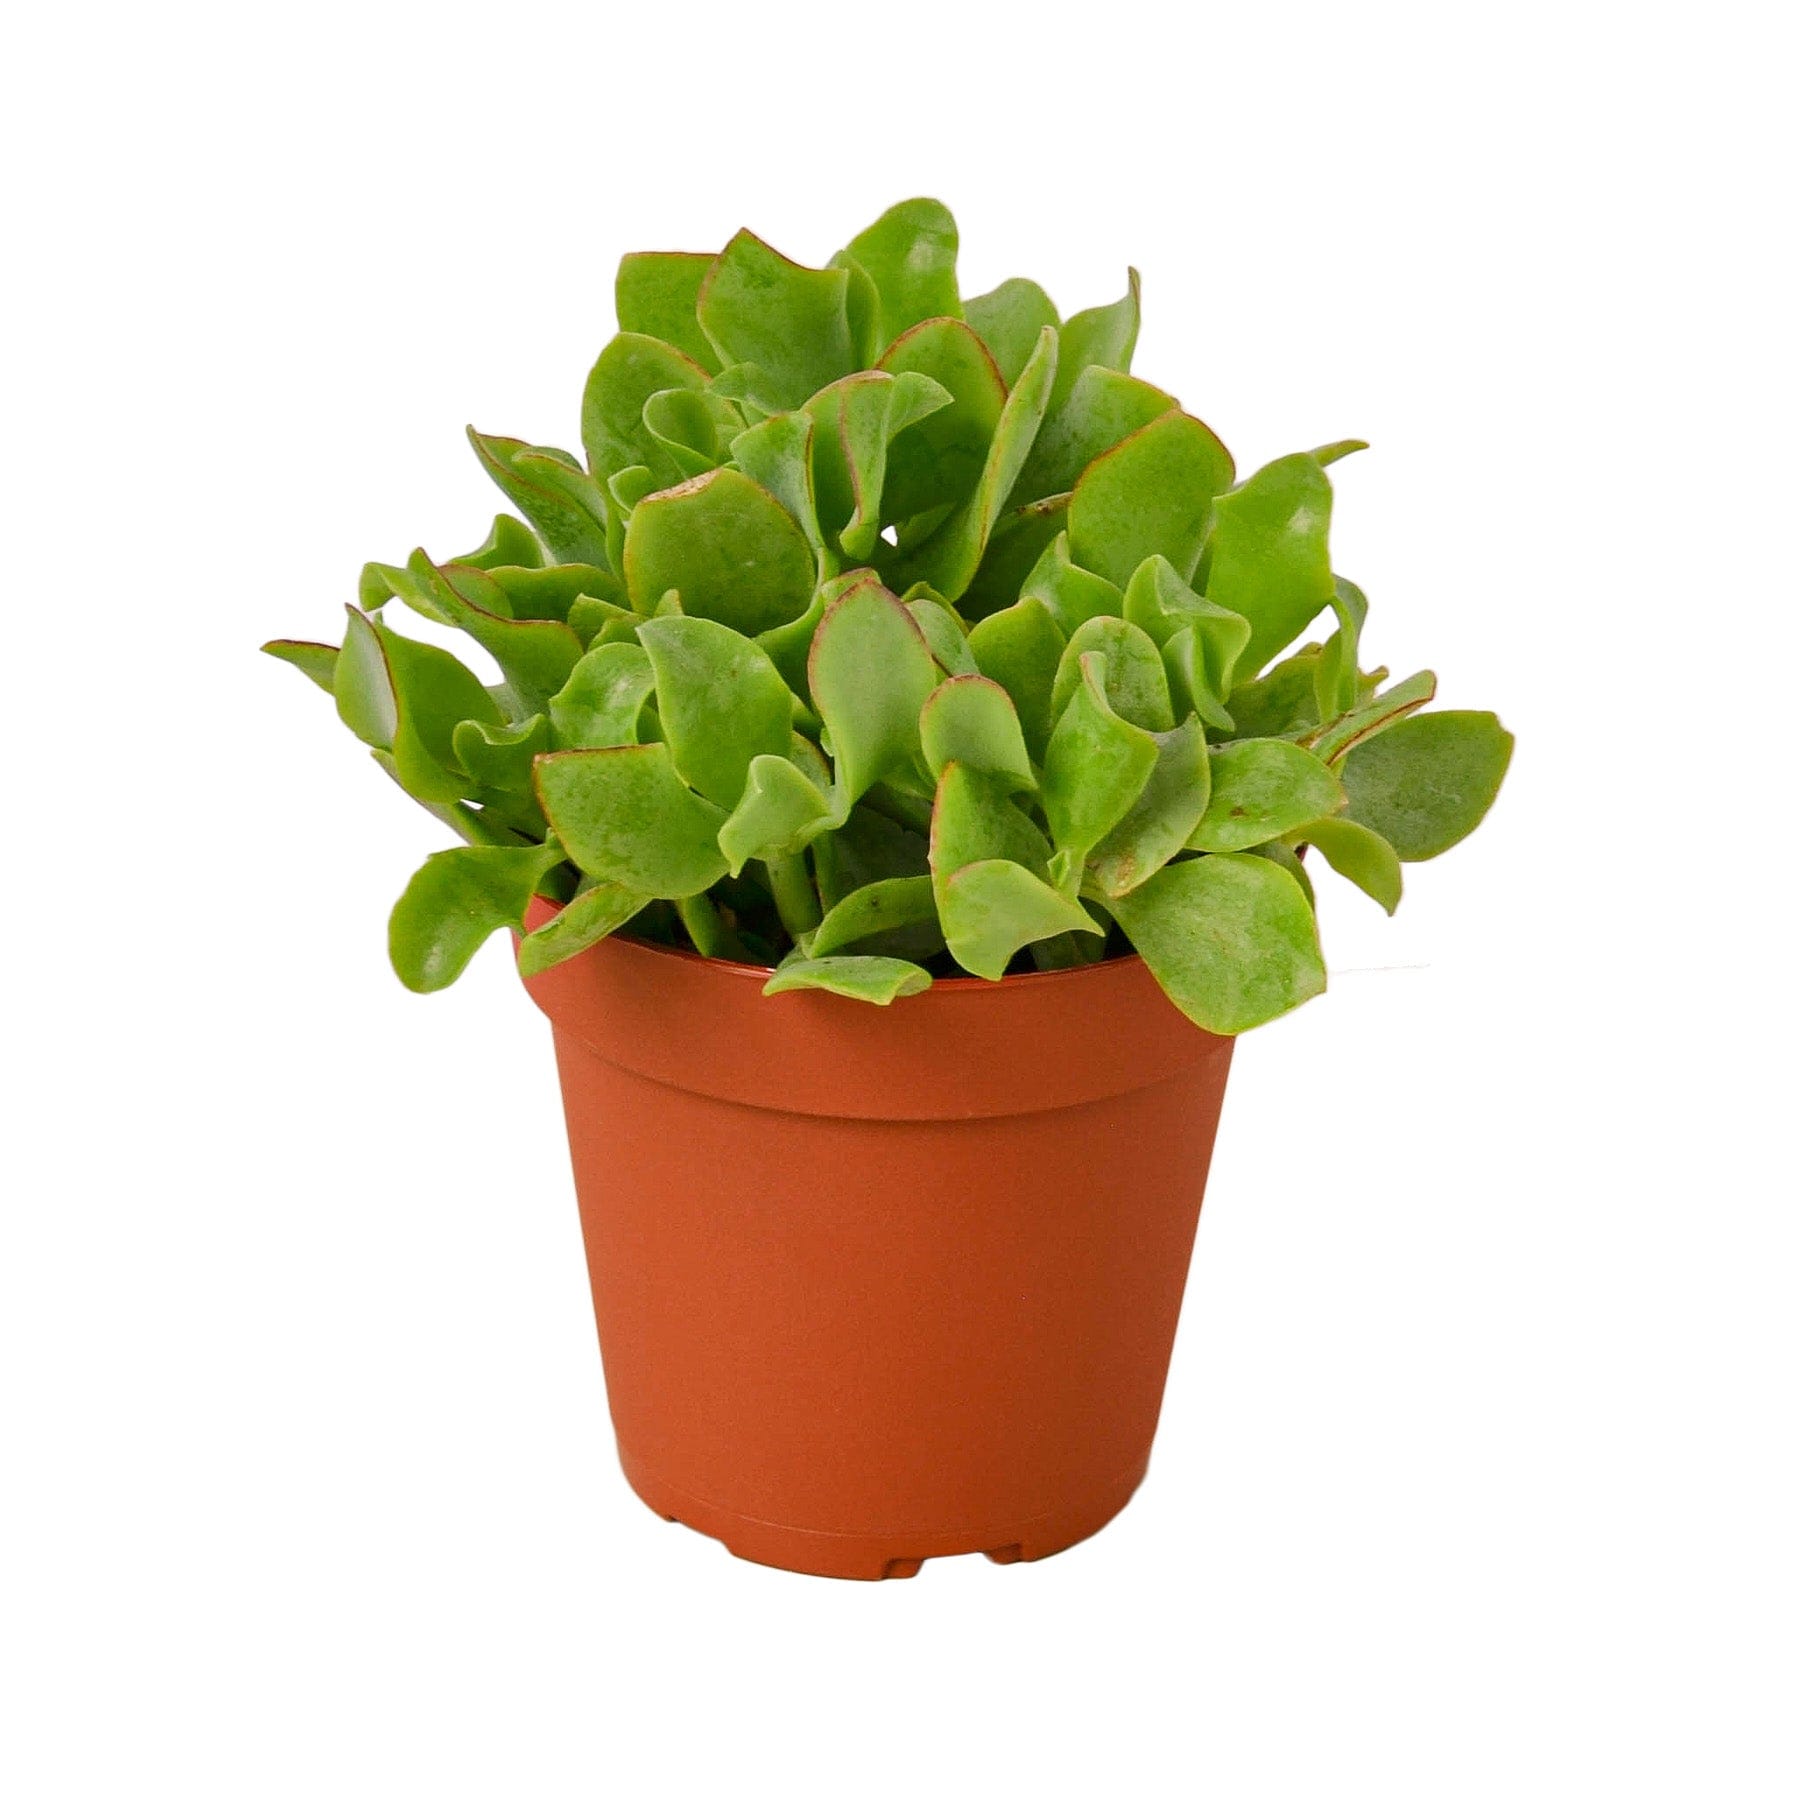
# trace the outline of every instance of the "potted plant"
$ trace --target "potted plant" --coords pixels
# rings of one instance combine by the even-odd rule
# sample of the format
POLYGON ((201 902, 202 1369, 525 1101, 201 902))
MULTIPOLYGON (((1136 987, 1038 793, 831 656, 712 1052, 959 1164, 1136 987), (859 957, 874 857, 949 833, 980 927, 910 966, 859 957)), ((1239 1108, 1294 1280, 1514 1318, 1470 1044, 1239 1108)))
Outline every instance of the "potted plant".
POLYGON ((1356 441, 1283 457, 1243 478, 1210 428, 1130 370, 1139 292, 1067 318, 1027 279, 962 299, 950 213, 922 198, 895 206, 817 270, 741 231, 718 255, 629 254, 616 277, 618 330, 587 377, 581 456, 471 432, 476 453, 512 505, 473 552, 366 566, 341 642, 266 645, 325 689, 382 769, 464 841, 427 859, 392 912, 389 949, 409 988, 444 988, 492 932, 512 930, 525 986, 552 1020, 609 1394, 625 1473, 647 1503, 757 1560, 808 1572, 879 1578, 958 1551, 1029 1561, 1093 1533, 1130 1498, 1148 1457, 1234 1037, 1324 990, 1310 881, 1321 862, 1392 912, 1406 863, 1439 855, 1478 824, 1504 776, 1512 740, 1491 713, 1427 712, 1435 677, 1362 668, 1365 597, 1329 564, 1330 468, 1356 441), (498 681, 397 627, 393 601, 479 645, 498 681))

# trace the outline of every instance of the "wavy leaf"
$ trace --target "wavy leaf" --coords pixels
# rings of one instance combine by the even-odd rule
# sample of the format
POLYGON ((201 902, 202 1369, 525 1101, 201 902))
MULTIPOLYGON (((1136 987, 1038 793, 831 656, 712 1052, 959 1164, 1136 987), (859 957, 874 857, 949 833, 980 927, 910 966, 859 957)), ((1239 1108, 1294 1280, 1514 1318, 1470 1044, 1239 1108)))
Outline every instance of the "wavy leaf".
POLYGON ((1199 720, 1191 718, 1170 732, 1153 735, 1157 758, 1148 778, 1124 815, 1095 846, 1088 859, 1088 872, 1103 894, 1111 898, 1134 890, 1183 849, 1204 815, 1210 795, 1210 760, 1199 720))
POLYGON ((1086 468, 1074 490, 1068 519, 1073 559, 1123 588, 1145 558, 1164 555, 1184 580, 1194 573, 1213 513, 1215 495, 1222 495, 1234 478, 1230 455, 1206 425, 1184 412, 1164 412, 1100 456, 1086 468))
POLYGON ((637 642, 602 644, 584 654, 560 691, 549 700, 548 707, 557 747, 564 750, 609 748, 637 743, 643 706, 655 687, 654 669, 648 654, 637 642))
POLYGON ((645 897, 613 884, 598 884, 582 890, 550 920, 521 939, 518 952, 518 966, 522 976, 532 977, 592 947, 627 923, 649 904, 645 897))
POLYGON ((765 996, 804 990, 822 990, 848 998, 884 1006, 897 999, 922 992, 933 983, 927 970, 901 959, 878 956, 835 956, 812 959, 798 958, 784 962, 761 990, 765 996))
POLYGON ((790 757, 764 753, 751 760, 740 799, 718 833, 717 842, 733 877, 753 858, 773 860, 798 853, 831 822, 830 799, 790 757))
POLYGON ((1015 862, 997 859, 967 864, 941 885, 937 906, 950 953, 963 968, 984 979, 999 980, 1014 955, 1032 943, 1073 932, 1101 935, 1102 929, 1078 903, 1058 892, 1039 876, 1015 862))
POLYGON ((1343 762, 1343 784, 1349 797, 1348 818, 1385 837, 1403 862, 1425 861, 1443 853, 1472 832, 1491 808, 1509 765, 1515 739, 1491 712, 1447 711, 1406 719, 1377 739, 1360 744, 1343 762))
POLYGON ((678 350, 710 374, 718 372, 718 358, 699 326, 696 309, 701 286, 714 258, 707 253, 628 253, 620 261, 614 284, 615 312, 621 332, 661 340, 678 350))
POLYGON ((432 992, 449 986, 459 976, 481 944, 497 930, 522 926, 525 911, 541 880, 564 859, 557 844, 503 848, 461 847, 433 854, 413 876, 390 915, 389 958, 402 983, 414 992, 432 992))
POLYGON ((962 316, 956 277, 958 234, 953 216, 941 202, 926 197, 900 202, 850 242, 833 262, 855 264, 869 276, 876 298, 872 343, 883 349, 906 330, 930 318, 962 316))
POLYGON ((1037 786, 1016 710, 1005 688, 990 678, 975 674, 954 677, 941 683, 927 698, 921 712, 919 727, 924 758, 935 780, 952 761, 993 776, 1019 791, 1030 792, 1037 786))
POLYGON ((969 648, 981 673, 999 682, 1013 700, 1030 755, 1041 760, 1055 720, 1054 693, 1056 679, 1066 642, 1047 605, 1030 598, 979 621, 969 632, 969 648))
POLYGON ((1014 384, 1033 351, 1044 328, 1060 326, 1059 312, 1039 284, 1024 278, 1012 278, 987 293, 963 302, 963 317, 985 345, 1009 388, 1014 384))
POLYGON ((1330 565, 1328 539, 1333 493, 1328 479, 1314 457, 1303 454, 1286 456, 1265 466, 1217 503, 1204 589, 1208 598, 1249 620, 1253 633, 1242 660, 1245 670, 1257 670, 1290 643, 1334 599, 1336 588, 1330 565))
POLYGON ((748 231, 739 231, 715 260, 701 283, 696 309, 699 326, 724 365, 751 364, 760 372, 764 394, 776 402, 774 410, 790 410, 857 365, 847 305, 849 275, 842 269, 814 270, 793 262, 748 231))
POLYGON ((936 921, 936 907, 930 875, 889 878, 857 888, 828 910, 808 942, 808 954, 816 958, 830 955, 849 945, 903 928, 936 921))
POLYGON ((1348 818, 1334 818, 1315 821, 1294 836, 1314 846, 1337 873, 1352 882, 1392 915, 1402 898, 1403 880, 1400 858, 1392 845, 1378 833, 1348 818))
POLYGON ((1096 649, 1079 656, 1080 681, 1061 712, 1045 753, 1042 792, 1044 812, 1059 859, 1053 872, 1061 885, 1072 885, 1091 851, 1124 819, 1143 792, 1158 761, 1158 740, 1147 730, 1121 717, 1109 700, 1105 686, 1106 656, 1096 649))
POLYGON ((534 774, 539 802, 568 855, 586 875, 653 897, 677 899, 702 892, 727 872, 717 839, 727 814, 681 784, 665 744, 651 744, 558 752, 538 758, 534 774))
POLYGON ((1226 744, 1211 751, 1211 789, 1206 812, 1188 841, 1192 849, 1213 852, 1239 852, 1341 811, 1345 802, 1344 789, 1330 769, 1312 753, 1282 740, 1252 740, 1226 744))
POLYGON ((601 490, 575 460, 559 450, 536 448, 516 439, 484 435, 469 427, 468 437, 493 481, 528 520, 556 560, 608 565, 605 500, 601 490))

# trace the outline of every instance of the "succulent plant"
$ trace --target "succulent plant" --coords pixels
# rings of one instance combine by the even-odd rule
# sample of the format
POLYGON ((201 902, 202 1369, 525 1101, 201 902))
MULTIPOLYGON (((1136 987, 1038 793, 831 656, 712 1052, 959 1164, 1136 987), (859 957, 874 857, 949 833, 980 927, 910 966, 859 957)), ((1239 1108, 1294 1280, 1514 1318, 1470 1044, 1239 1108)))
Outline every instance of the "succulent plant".
POLYGON ((398 784, 466 841, 427 859, 391 916, 391 960, 409 988, 445 987, 494 930, 521 930, 534 893, 563 903, 519 948, 528 975, 618 932, 771 967, 767 993, 814 987, 886 1005, 945 974, 1069 968, 1135 949, 1176 1005, 1206 1029, 1232 1034, 1282 1014, 1325 987, 1304 847, 1392 912, 1406 862, 1437 856, 1476 827, 1499 788, 1513 740, 1490 712, 1423 712, 1436 678, 1360 668, 1365 597, 1329 564, 1330 463, 1365 446, 1352 440, 1281 458, 1241 480, 1219 437, 1167 393, 1128 373, 1140 321, 1137 276, 1118 301, 1061 319, 1043 288, 1020 278, 964 301, 956 283, 957 227, 942 204, 921 198, 894 206, 820 270, 794 264, 745 230, 717 254, 628 254, 615 281, 619 329, 587 377, 577 456, 471 431, 475 452, 513 507, 466 556, 366 565, 341 646, 284 640, 264 646, 333 694, 339 716, 398 784), (471 637, 499 671, 496 685, 388 620, 391 600, 471 637), (1320 618, 1330 635, 1290 648, 1320 618))

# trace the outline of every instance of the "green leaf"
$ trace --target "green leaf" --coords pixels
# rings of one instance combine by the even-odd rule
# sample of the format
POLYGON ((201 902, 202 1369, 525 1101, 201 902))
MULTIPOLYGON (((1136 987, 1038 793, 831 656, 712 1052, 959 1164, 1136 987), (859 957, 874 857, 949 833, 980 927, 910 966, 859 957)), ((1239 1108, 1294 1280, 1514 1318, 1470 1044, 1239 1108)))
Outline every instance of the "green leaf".
POLYGON ((946 599, 954 601, 967 589, 975 575, 996 520, 1012 488, 1041 421, 1055 369, 1056 336, 1047 330, 1005 403, 976 488, 915 552, 901 557, 896 565, 908 581, 925 580, 946 599))
POLYGON ((804 535, 782 504, 740 471, 725 466, 676 487, 646 496, 631 513, 624 544, 624 573, 633 608, 648 614, 668 590, 679 590, 687 615, 712 619, 748 636, 786 623, 804 614, 813 592, 816 562, 804 535))
POLYGON ((920 993, 933 983, 929 973, 915 964, 888 956, 836 956, 812 959, 800 958, 785 962, 762 988, 764 996, 809 989, 821 990, 885 1007, 897 998, 920 993))
POLYGON ((1340 763, 1355 747, 1382 733, 1435 698, 1436 678, 1432 671, 1421 671, 1307 737, 1308 745, 1316 755, 1332 763, 1340 763))
POLYGON ((741 421, 733 414, 723 417, 724 405, 703 392, 687 388, 670 388, 653 393, 643 405, 643 428, 648 439, 662 453, 676 480, 691 478, 718 466, 725 459, 724 440, 741 429, 741 421))
POLYGON ((1089 854, 1089 873, 1103 894, 1112 898, 1135 889, 1183 849, 1205 813, 1210 793, 1210 760, 1199 720, 1190 718, 1171 732, 1155 734, 1156 760, 1148 779, 1127 811, 1089 854))
POLYGON ((1117 585, 1077 565, 1072 558, 1068 533, 1064 530, 1051 541, 1025 579, 1020 590, 1021 598, 1042 599, 1065 634, 1074 632, 1091 618, 1123 615, 1124 597, 1117 585))
POLYGON ((908 370, 897 375, 870 369, 848 376, 812 397, 805 408, 816 423, 812 435, 812 475, 821 530, 853 563, 868 564, 879 540, 890 441, 907 429, 951 404, 951 393, 931 377, 908 370))
POLYGON ((1122 373, 1128 372, 1138 337, 1140 318, 1140 279, 1135 269, 1128 272, 1128 291, 1118 302, 1076 313, 1060 329, 1058 374, 1050 405, 1052 417, 1061 412, 1083 370, 1096 364, 1122 373))
POLYGON ((847 305, 848 273, 842 269, 813 270, 794 263, 747 230, 738 232, 714 261, 703 280, 697 299, 698 324, 724 364, 754 364, 778 410, 797 408, 812 394, 852 370, 856 363, 847 305))
POLYGON ((1056 716, 1053 701, 1055 682, 1066 641, 1047 606, 1037 599, 1028 599, 979 621, 969 632, 969 648, 981 672, 999 682, 1013 700, 1030 754, 1041 760, 1056 716))
POLYGON ((1014 496, 1016 502, 1072 490, 1087 467, 1098 457, 1177 405, 1173 396, 1138 379, 1096 363, 1079 372, 1060 411, 1047 418, 1021 475, 1014 496))
POLYGON ((262 652, 293 666, 326 692, 335 693, 335 665, 340 652, 333 646, 298 640, 276 639, 261 645, 262 652))
POLYGON ((919 766, 919 712, 939 678, 928 644, 907 609, 872 576, 852 585, 829 607, 815 634, 809 660, 809 685, 814 705, 827 730, 836 767, 836 808, 839 818, 878 781, 919 766))
POLYGON ((663 735, 678 774, 689 786, 727 811, 738 804, 752 760, 763 755, 782 756, 792 735, 794 698, 778 669, 759 645, 711 619, 680 616, 648 620, 640 627, 639 638, 655 671, 658 711, 663 735))
POLYGON ((558 845, 502 848, 463 847, 436 853, 414 874, 392 912, 389 927, 390 960, 404 986, 421 993, 443 989, 455 981, 479 947, 495 930, 522 925, 526 909, 541 880, 564 859, 558 845))
POLYGON ((1349 798, 1348 817, 1387 838, 1403 862, 1429 861, 1462 840, 1481 822, 1496 796, 1510 762, 1514 738, 1491 712, 1451 711, 1408 718, 1377 739, 1361 744, 1348 755, 1341 774, 1349 798))
POLYGON ((817 590, 806 611, 789 624, 772 628, 757 635, 755 640, 782 674, 795 696, 810 709, 811 701, 807 678, 807 665, 814 636, 828 604, 825 591, 817 590))
POLYGON ((1019 791, 1032 791, 1036 784, 1015 706, 1004 688, 989 677, 974 674, 954 677, 941 683, 925 701, 920 718, 920 737, 926 763, 936 780, 951 761, 995 776, 1019 791))
POLYGON ((522 521, 503 513, 495 516, 488 536, 478 548, 452 560, 489 570, 501 568, 536 569, 544 565, 543 549, 533 532, 522 521))
POLYGON ((1355 708, 1359 682, 1358 657, 1361 631, 1369 609, 1366 597, 1355 584, 1340 576, 1334 578, 1334 595, 1331 603, 1340 627, 1322 647, 1315 673, 1315 695, 1319 717, 1328 721, 1355 708))
POLYGON ((531 447, 520 440, 480 434, 471 427, 467 435, 484 467, 494 481, 532 525, 556 560, 608 565, 605 498, 592 479, 565 452, 531 447))
POLYGON ((1015 604, 1025 583, 1066 523, 1070 495, 1054 495, 1022 507, 1008 507, 995 522, 975 576, 957 604, 963 617, 975 621, 1015 604))
POLYGON ((1124 596, 1124 618, 1140 627, 1161 649, 1177 711, 1195 710, 1211 726, 1229 730, 1233 718, 1225 706, 1239 659, 1250 636, 1248 621, 1197 594, 1164 557, 1148 558, 1134 573, 1124 596))
POLYGON ((679 898, 702 892, 727 871, 716 839, 727 814, 682 784, 665 745, 657 744, 565 751, 538 758, 535 774, 539 802, 572 861, 598 881, 615 883, 650 897, 679 898))
POLYGON ((987 293, 965 300, 962 315, 987 348, 1008 387, 1014 384, 1032 353, 1044 327, 1058 328, 1061 320, 1053 303, 1037 282, 1015 277, 987 293))
POLYGON ((927 378, 950 399, 899 432, 889 446, 882 510, 885 519, 906 520, 940 506, 954 505, 972 492, 981 476, 1007 400, 1007 387, 981 340, 960 320, 941 318, 926 321, 898 337, 883 353, 878 368, 897 376, 909 373, 927 378))
POLYGON ((776 498, 799 527, 814 555, 817 568, 821 574, 836 567, 835 555, 829 552, 821 524, 813 471, 814 422, 808 412, 778 412, 730 440, 730 455, 741 471, 776 498))
POLYGON ((1313 884, 1299 855, 1285 840, 1276 839, 1252 848, 1243 854, 1268 860, 1288 874, 1298 885, 1308 906, 1316 911, 1316 899, 1313 884))
POLYGON ((532 977, 584 951, 630 921, 647 903, 645 897, 613 884, 597 884, 578 893, 555 917, 521 939, 517 963, 522 976, 532 977))
POLYGON ((961 868, 980 861, 1003 859, 1023 865, 1038 875, 1048 871, 1051 846, 1040 830, 1016 803, 1005 780, 953 763, 946 767, 937 787, 931 822, 930 870, 939 887, 961 868))
POLYGON ((921 583, 908 590, 902 600, 927 642, 939 666, 949 675, 972 675, 981 672, 968 643, 967 631, 956 612, 921 583))
POLYGON ((873 340, 877 349, 884 348, 903 332, 930 318, 962 316, 956 277, 958 234, 951 212, 936 200, 921 198, 898 203, 852 241, 834 262, 853 262, 870 276, 877 300, 873 340))
POLYGON ((718 360, 695 316, 700 288, 714 257, 705 253, 629 253, 621 259, 615 279, 615 312, 621 332, 663 340, 710 373, 717 373, 718 360))
POLYGON ((1060 714, 1045 754, 1042 793, 1044 813, 1060 858, 1059 878, 1067 886, 1077 877, 1090 852, 1125 818, 1144 790, 1158 761, 1158 742, 1151 732, 1121 717, 1109 701, 1105 687, 1106 657, 1095 649, 1079 656, 1080 680, 1060 714))
POLYGON ((1088 465, 1075 488, 1068 519, 1074 561, 1123 588, 1146 557, 1161 554, 1183 579, 1193 575, 1214 509, 1214 495, 1222 495, 1234 476, 1230 455, 1208 427, 1184 412, 1163 412, 1088 465))
POLYGON ((1295 831, 1300 827, 1337 813, 1344 807, 1344 790, 1331 770, 1313 754, 1281 739, 1237 741, 1211 751, 1211 790, 1206 812, 1188 842, 1192 849, 1215 852, 1239 851, 1295 831))
POLYGON ((1170 730, 1176 724, 1164 666, 1155 644, 1142 629, 1122 619, 1101 616, 1089 620, 1070 637, 1058 667, 1052 698, 1054 712, 1059 717, 1082 682, 1082 658, 1097 651, 1104 659, 1104 694, 1112 709, 1129 722, 1150 733, 1170 730))
POLYGON ((555 620, 513 619, 504 589, 492 574, 461 564, 437 570, 421 548, 408 560, 408 570, 446 621, 465 632, 491 654, 528 713, 546 710, 548 699, 564 685, 583 653, 581 641, 567 625, 555 620))
POLYGON ((603 485, 627 468, 640 465, 648 467, 657 487, 672 485, 693 473, 670 455, 646 424, 645 407, 659 393, 690 390, 697 395, 707 386, 707 372, 699 363, 657 336, 626 330, 614 337, 602 350, 587 378, 581 409, 581 436, 590 472, 603 485))
POLYGON ((1378 833, 1345 817, 1314 821, 1295 836, 1315 846, 1334 870, 1360 888, 1392 915, 1402 898, 1403 880, 1400 859, 1393 846, 1378 833))
POLYGON ((1071 932, 1100 934, 1102 929, 1077 902, 1062 895, 1035 874, 1011 860, 995 859, 965 865, 941 885, 937 903, 949 952, 962 967, 985 979, 999 980, 1014 955, 1029 944, 1071 932))
POLYGON ((1298 453, 1270 463, 1216 502, 1216 521, 1208 550, 1207 597, 1251 621, 1252 635, 1242 660, 1245 670, 1256 670, 1288 645, 1333 599, 1336 592, 1327 546, 1333 494, 1325 472, 1311 456, 1298 453))
POLYGON ((1215 855, 1170 864, 1130 894, 1110 902, 1114 915, 1166 994, 1181 1011, 1206 1030, 1230 1036, 1272 1020, 1323 991, 1327 981, 1313 914, 1296 882, 1273 862, 1251 855, 1215 855))
POLYGON ((455 726, 451 740, 455 758, 478 784, 500 791, 523 794, 531 792, 531 770, 535 756, 551 749, 550 722, 544 715, 536 714, 516 726, 497 726, 484 720, 466 719, 455 726))
POLYGON ((1321 652, 1319 645, 1311 644, 1271 668, 1266 675, 1236 684, 1226 697, 1236 736, 1243 738, 1303 736, 1320 725, 1316 699, 1317 667, 1321 652))
POLYGON ((788 757, 761 753, 750 762, 743 791, 731 815, 719 828, 717 842, 733 877, 753 858, 772 860, 799 852, 830 823, 831 809, 827 795, 788 757))
MULTIPOLYGON (((568 563, 536 568, 500 565, 483 571, 493 585, 484 589, 497 607, 494 589, 503 594, 512 618, 567 622, 577 600, 584 597, 613 604, 624 600, 623 586, 613 574, 594 565, 568 563)), ((454 582, 458 570, 478 566, 461 559, 446 566, 446 577, 454 582)))
POLYGON ((885 879, 855 889, 830 909, 812 935, 808 948, 811 956, 822 957, 885 932, 937 920, 931 877, 923 875, 885 879))
POLYGON ((655 687, 655 672, 648 653, 637 643, 616 642, 597 646, 583 655, 561 690, 549 701, 548 708, 558 748, 567 750, 609 748, 633 744, 639 740, 639 722, 644 703, 655 687))

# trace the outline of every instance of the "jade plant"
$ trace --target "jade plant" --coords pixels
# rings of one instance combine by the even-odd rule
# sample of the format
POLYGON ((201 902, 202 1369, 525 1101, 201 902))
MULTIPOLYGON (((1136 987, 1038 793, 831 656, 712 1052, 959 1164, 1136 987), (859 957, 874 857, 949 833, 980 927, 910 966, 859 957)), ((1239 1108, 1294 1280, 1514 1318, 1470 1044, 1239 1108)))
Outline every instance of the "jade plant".
POLYGON ((1232 1034, 1282 1014, 1325 987, 1305 848, 1392 913, 1406 862, 1438 856, 1477 826, 1502 780, 1513 741, 1491 712, 1426 712, 1436 677, 1361 667, 1365 595, 1330 567, 1331 463, 1365 445, 1349 440, 1281 458, 1241 479, 1221 439, 1166 392, 1131 374, 1140 290, 1063 320, 1042 287, 1020 278, 966 300, 957 287, 955 221, 937 201, 896 205, 820 269, 797 265, 745 230, 717 254, 628 254, 615 280, 618 327, 586 379, 580 456, 470 431, 476 454, 513 507, 467 555, 367 564, 340 645, 281 640, 264 647, 317 682, 387 774, 465 841, 428 858, 393 909, 389 949, 401 981, 420 992, 447 986, 491 932, 520 931, 522 971, 541 972, 614 932, 771 968, 767 994, 814 987, 884 1005, 948 975, 1067 969, 1135 950, 1179 1009, 1208 1030, 1232 1034), (392 622, 393 600, 485 651, 497 682, 392 622), (560 905, 527 933, 533 895, 560 905))

